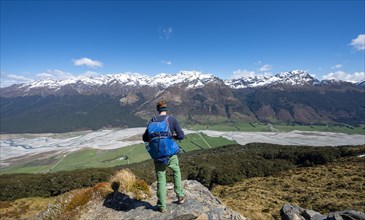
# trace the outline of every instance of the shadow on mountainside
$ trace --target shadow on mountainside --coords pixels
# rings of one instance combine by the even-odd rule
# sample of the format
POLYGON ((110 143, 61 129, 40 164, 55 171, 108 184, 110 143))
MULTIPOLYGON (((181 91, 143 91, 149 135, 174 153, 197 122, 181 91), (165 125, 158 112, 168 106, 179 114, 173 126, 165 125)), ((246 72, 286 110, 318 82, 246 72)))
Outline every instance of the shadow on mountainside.
POLYGON ((150 209, 156 211, 157 211, 157 207, 152 206, 151 204, 145 201, 141 201, 131 198, 127 195, 118 191, 120 185, 114 182, 112 185, 114 192, 107 195, 105 199, 103 204, 105 207, 113 209, 117 211, 124 211, 126 212, 139 207, 145 207, 145 209, 150 209))
POLYGON ((228 208, 205 187, 195 180, 185 180, 181 182, 185 191, 186 201, 182 204, 176 204, 176 196, 173 183, 167 183, 166 206, 166 212, 162 213, 157 210, 156 201, 158 200, 156 195, 157 181, 150 186, 151 193, 151 197, 147 198, 143 201, 139 201, 119 192, 113 188, 114 192, 110 194, 102 201, 91 203, 88 209, 77 219, 84 220, 115 219, 135 220, 133 219, 164 220, 186 220, 201 219, 214 220, 218 219, 237 220, 246 220, 246 218, 232 210, 228 208))

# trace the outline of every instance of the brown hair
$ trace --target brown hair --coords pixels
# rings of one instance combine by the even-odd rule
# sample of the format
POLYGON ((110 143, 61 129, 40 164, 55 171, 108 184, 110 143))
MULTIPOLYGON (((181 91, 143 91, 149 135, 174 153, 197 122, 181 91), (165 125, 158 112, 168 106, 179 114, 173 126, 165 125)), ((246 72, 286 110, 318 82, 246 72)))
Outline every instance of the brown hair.
POLYGON ((158 111, 162 111, 160 110, 164 111, 167 111, 167 104, 165 100, 161 100, 159 101, 158 101, 156 106, 157 110, 158 111))

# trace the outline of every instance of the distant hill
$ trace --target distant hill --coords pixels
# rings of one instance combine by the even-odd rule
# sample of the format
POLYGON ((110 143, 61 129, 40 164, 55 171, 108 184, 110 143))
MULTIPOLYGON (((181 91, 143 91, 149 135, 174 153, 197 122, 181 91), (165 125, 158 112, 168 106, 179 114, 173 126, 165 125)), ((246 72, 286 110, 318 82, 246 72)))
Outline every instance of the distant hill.
POLYGON ((173 75, 163 74, 153 77, 136 74, 118 74, 95 77, 81 77, 63 81, 45 80, 33 82, 28 84, 14 85, 0 89, 1 113, 1 133, 44 132, 60 132, 90 129, 99 129, 105 127, 129 127, 144 126, 149 118, 156 113, 155 104, 158 100, 163 99, 168 100, 170 112, 184 124, 211 124, 224 123, 228 121, 241 122, 264 122, 309 125, 318 124, 336 124, 361 125, 365 124, 365 89, 361 83, 355 84, 338 81, 320 81, 303 71, 292 71, 269 77, 252 77, 227 80, 223 80, 210 74, 205 74, 198 72, 182 72, 173 75))

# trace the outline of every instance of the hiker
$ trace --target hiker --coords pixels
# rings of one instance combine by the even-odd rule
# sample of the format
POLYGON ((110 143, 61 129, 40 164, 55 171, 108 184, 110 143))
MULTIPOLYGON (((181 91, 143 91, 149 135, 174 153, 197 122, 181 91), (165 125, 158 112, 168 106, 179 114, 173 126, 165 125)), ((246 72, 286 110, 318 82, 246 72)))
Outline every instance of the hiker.
POLYGON ((167 104, 163 99, 156 104, 159 115, 151 119, 143 136, 143 141, 148 142, 147 149, 154 161, 155 169, 157 180, 157 195, 158 199, 157 204, 159 211, 163 213, 166 212, 166 167, 169 167, 173 171, 174 181, 174 190, 178 199, 177 203, 180 204, 184 203, 185 197, 181 181, 181 176, 179 162, 177 155, 180 151, 179 145, 172 139, 181 140, 184 138, 184 133, 180 127, 179 124, 175 118, 167 114, 167 104))

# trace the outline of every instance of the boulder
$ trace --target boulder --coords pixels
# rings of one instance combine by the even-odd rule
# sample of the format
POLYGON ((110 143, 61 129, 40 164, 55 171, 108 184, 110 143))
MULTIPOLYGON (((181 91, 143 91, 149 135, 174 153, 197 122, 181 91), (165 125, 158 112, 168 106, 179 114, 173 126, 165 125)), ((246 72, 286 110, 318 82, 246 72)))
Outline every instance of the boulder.
POLYGON ((307 209, 304 209, 298 206, 293 206, 289 204, 285 204, 280 211, 281 216, 283 220, 365 220, 365 213, 359 211, 349 210, 332 212, 326 215, 324 215, 315 211, 307 209))
POLYGON ((170 220, 190 220, 194 219, 201 220, 217 220, 221 219, 234 220, 246 220, 246 218, 234 211, 228 208, 204 186, 198 182, 193 180, 183 180, 183 186, 185 191, 186 197, 184 204, 176 204, 177 199, 173 190, 173 183, 167 183, 167 211, 164 213, 160 213, 157 209, 156 205, 157 201, 156 192, 156 183, 152 184, 151 189, 152 198, 151 198, 140 201, 135 200, 127 195, 121 193, 118 195, 112 195, 106 198, 104 201, 94 202, 88 205, 87 211, 81 215, 80 219, 90 220, 95 219, 131 219, 170 220))

